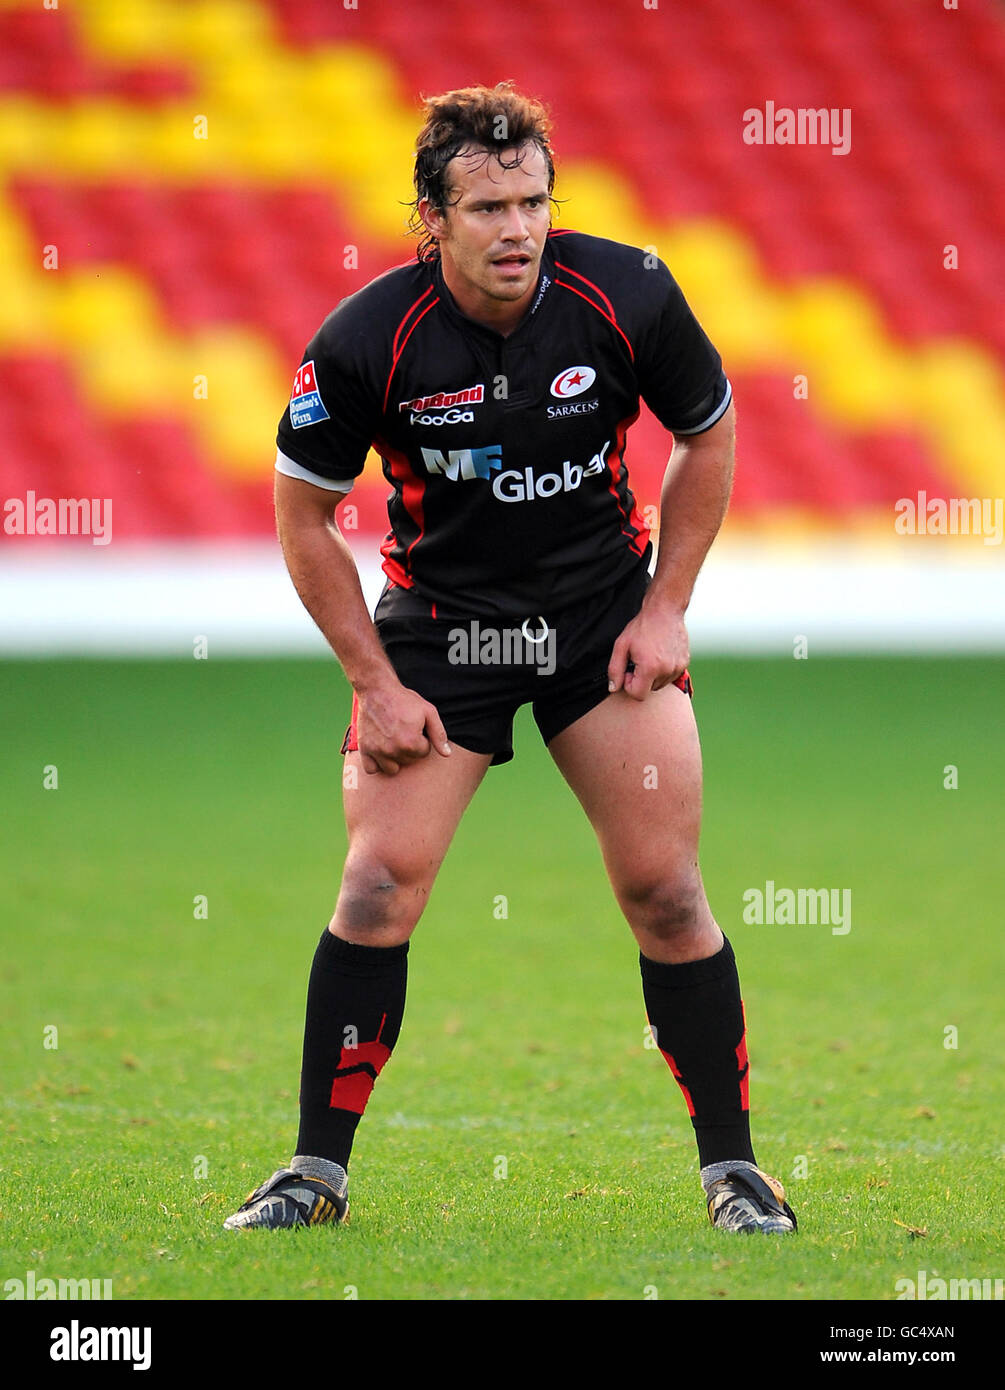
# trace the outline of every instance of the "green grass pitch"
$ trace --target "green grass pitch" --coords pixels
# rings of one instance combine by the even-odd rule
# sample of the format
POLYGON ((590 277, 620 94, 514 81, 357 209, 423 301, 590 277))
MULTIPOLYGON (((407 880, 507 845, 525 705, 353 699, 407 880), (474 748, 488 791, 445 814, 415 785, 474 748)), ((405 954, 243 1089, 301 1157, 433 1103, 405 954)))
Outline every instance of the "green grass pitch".
POLYGON ((522 714, 514 763, 490 773, 462 825, 411 949, 408 1004, 400 1044, 374 1092, 352 1158, 352 1224, 306 1232, 227 1234, 220 1222, 292 1150, 307 968, 335 897, 344 845, 338 748, 348 713, 347 687, 333 661, 25 662, 0 666, 5 738, 0 893, 2 927, 2 1278, 111 1278, 116 1299, 895 1299, 898 1279, 1002 1277, 1002 934, 1005 663, 999 660, 705 660, 694 666, 706 775, 702 864, 713 910, 736 947, 747 1006, 753 1127, 760 1164, 782 1177, 801 1222, 795 1238, 731 1238, 706 1224, 685 1105, 659 1053, 646 1048, 636 947, 613 902, 589 826, 522 714), (743 923, 744 891, 782 886, 850 890, 851 927, 743 923))

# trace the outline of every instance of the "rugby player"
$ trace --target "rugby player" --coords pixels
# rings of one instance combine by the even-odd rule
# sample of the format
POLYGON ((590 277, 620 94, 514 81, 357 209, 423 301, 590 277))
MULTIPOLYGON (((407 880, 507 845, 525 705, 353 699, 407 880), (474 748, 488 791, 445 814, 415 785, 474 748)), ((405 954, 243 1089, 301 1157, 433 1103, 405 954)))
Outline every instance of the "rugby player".
POLYGON ((701 753, 691 705, 685 615, 697 574, 726 512, 733 468, 734 410, 722 363, 667 268, 652 252, 550 226, 555 173, 546 110, 507 85, 462 89, 427 100, 415 161, 417 256, 338 304, 306 348, 279 431, 275 494, 279 535, 292 581, 354 687, 352 719, 344 744, 348 850, 335 912, 318 945, 309 977, 296 1152, 224 1223, 230 1229, 308 1225, 346 1220, 350 1147, 374 1084, 397 1042, 404 1011, 408 944, 462 814, 489 767, 511 758, 513 713, 529 701, 546 746, 592 822, 616 898, 637 941, 648 1023, 692 1116, 708 1215, 715 1226, 736 1231, 789 1232, 797 1226, 780 1184, 757 1167, 749 1130, 745 1023, 734 955, 706 901, 697 855, 701 806, 701 753), (371 621, 352 556, 333 519, 373 445, 392 489, 383 558, 386 586, 371 621), (624 444, 641 396, 676 439, 662 488, 658 563, 650 580, 651 543, 629 486, 624 444), (450 634, 475 622, 553 645, 550 665, 450 660, 450 634), (658 768, 658 786, 642 792, 646 765, 658 768))

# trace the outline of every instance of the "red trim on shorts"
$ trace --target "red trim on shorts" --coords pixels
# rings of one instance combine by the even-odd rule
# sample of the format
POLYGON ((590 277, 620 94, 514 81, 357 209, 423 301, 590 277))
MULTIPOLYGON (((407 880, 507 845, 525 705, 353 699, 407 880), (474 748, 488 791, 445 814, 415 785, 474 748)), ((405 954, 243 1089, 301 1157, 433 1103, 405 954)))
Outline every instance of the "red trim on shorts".
POLYGON ((341 754, 358 751, 358 737, 357 724, 359 704, 357 696, 354 691, 353 697, 350 723, 345 735, 341 748, 341 754))

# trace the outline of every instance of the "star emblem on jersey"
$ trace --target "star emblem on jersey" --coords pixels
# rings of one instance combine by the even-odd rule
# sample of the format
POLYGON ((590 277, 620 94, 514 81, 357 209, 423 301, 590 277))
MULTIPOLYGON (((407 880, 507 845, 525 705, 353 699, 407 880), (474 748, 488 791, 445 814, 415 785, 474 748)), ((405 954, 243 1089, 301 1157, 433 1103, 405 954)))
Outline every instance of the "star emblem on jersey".
POLYGON ((563 399, 579 395, 588 390, 596 379, 596 373, 594 369, 585 365, 567 367, 556 376, 551 384, 550 391, 553 396, 563 399))

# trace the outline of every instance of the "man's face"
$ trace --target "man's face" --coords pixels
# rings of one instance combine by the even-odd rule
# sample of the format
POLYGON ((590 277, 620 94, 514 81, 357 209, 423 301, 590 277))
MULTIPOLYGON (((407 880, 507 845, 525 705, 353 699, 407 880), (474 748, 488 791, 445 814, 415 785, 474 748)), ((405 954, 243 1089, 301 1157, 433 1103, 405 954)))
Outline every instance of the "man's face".
MULTIPOLYGON (((506 332, 517 324, 525 311, 537 282, 541 257, 551 222, 547 164, 542 150, 532 144, 519 147, 523 158, 517 167, 505 168, 497 155, 481 148, 461 153, 452 160, 446 172, 450 205, 440 213, 424 202, 419 209, 427 226, 438 238, 445 282, 464 314, 506 332)), ((506 161, 511 160, 516 152, 511 148, 501 152, 506 161)))

